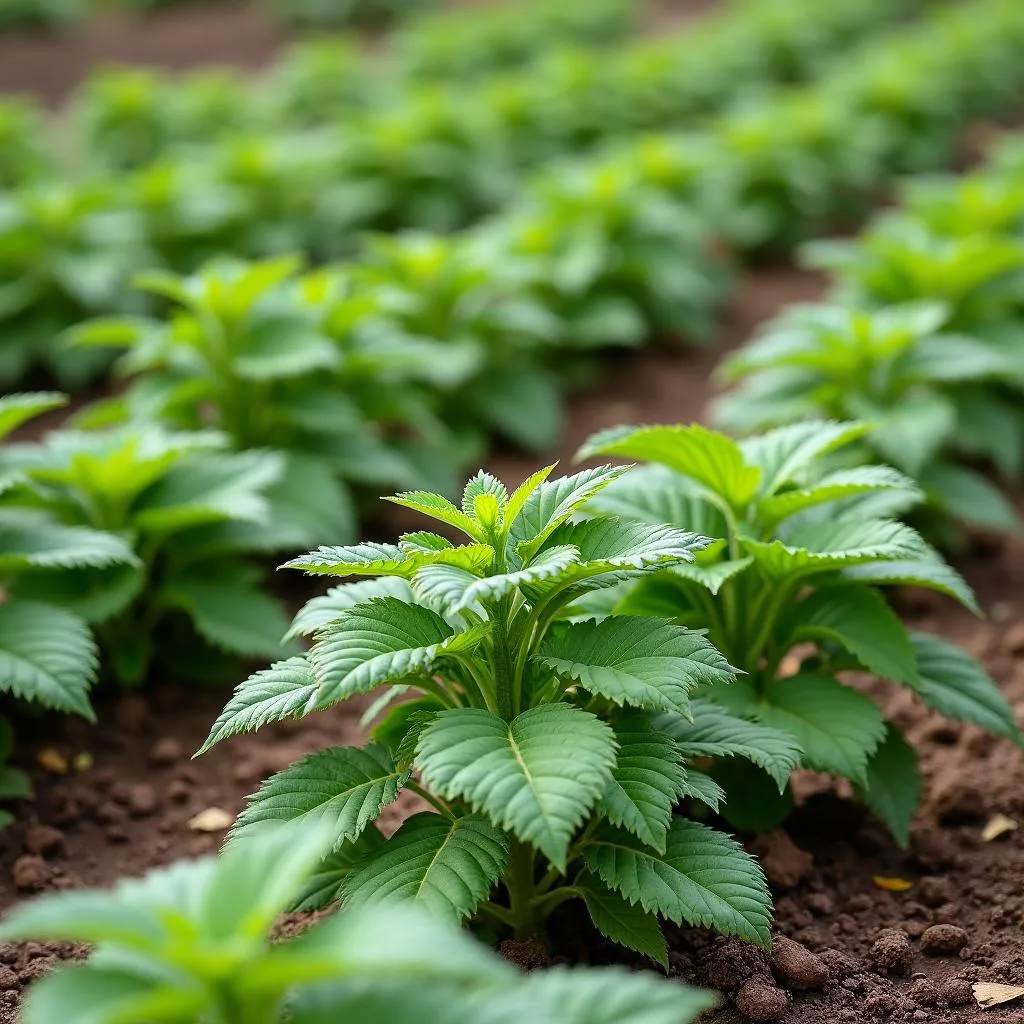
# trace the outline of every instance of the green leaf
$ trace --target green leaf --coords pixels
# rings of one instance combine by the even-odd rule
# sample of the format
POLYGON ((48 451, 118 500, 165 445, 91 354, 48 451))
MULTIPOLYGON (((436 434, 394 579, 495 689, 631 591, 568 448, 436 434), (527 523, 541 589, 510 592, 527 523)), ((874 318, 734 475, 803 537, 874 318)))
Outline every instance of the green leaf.
POLYGON ((627 467, 604 466, 586 470, 571 476, 540 482, 526 499, 508 534, 512 545, 519 545, 521 556, 527 561, 541 547, 548 536, 602 489, 628 471, 627 467))
POLYGON ((777 539, 767 542, 742 537, 739 542, 771 579, 797 578, 804 575, 866 563, 921 558, 929 550, 915 530, 895 521, 873 519, 863 520, 853 519, 804 524, 787 532, 787 541, 777 539))
POLYGON ((710 770, 713 779, 723 792, 724 805, 720 813, 729 826, 738 830, 761 834, 772 830, 782 824, 794 808, 794 799, 789 785, 780 791, 775 780, 755 764, 739 758, 730 758, 714 762, 710 770))
POLYGON ((700 684, 722 684, 732 681, 734 670, 702 634, 660 619, 646 619, 629 616, 611 616, 599 621, 591 620, 569 625, 550 634, 541 646, 540 663, 563 678, 577 683, 589 691, 620 704, 686 713, 690 691, 700 684))
POLYGON ((683 790, 683 796, 701 802, 717 813, 721 804, 725 802, 726 794, 720 785, 712 778, 704 773, 687 767, 683 790))
POLYGON ((244 334, 241 347, 234 355, 230 363, 234 373, 245 381, 266 382, 303 376, 319 370, 328 371, 335 369, 341 362, 341 349, 329 338, 314 332, 308 326, 287 317, 260 319, 250 325, 244 334))
POLYGON ((767 688, 766 701, 755 706, 758 717, 765 724, 792 734, 803 750, 802 762, 806 767, 835 774, 861 784, 865 782, 868 761, 885 736, 885 720, 871 699, 828 676, 799 675, 773 683, 767 688))
POLYGON ((507 845, 505 839, 486 818, 476 814, 452 820, 427 811, 410 817, 381 850, 370 854, 363 864, 347 878, 343 885, 345 904, 354 909, 395 899, 421 904, 441 919, 456 925, 474 912, 503 874, 507 859, 507 845))
POLYGON ((798 604, 786 625, 792 645, 804 641, 831 641, 838 644, 855 657, 865 668, 879 676, 899 682, 911 683, 917 679, 916 658, 906 628, 879 593, 864 586, 839 586, 818 589, 798 604))
POLYGON ((337 848, 356 839, 370 822, 376 820, 383 808, 396 800, 409 776, 408 772, 397 767, 389 752, 377 743, 361 749, 352 747, 332 747, 310 754, 267 779, 250 799, 232 829, 232 838, 243 839, 294 820, 322 822, 330 826, 337 848))
POLYGON ((593 924, 601 934, 615 942, 650 958, 668 971, 668 952, 664 936, 656 917, 637 906, 629 903, 618 893, 608 888, 600 879, 585 871, 573 885, 581 891, 593 924))
POLYGON ((87 567, 105 567, 117 564, 136 566, 140 564, 139 559, 123 539, 112 534, 82 527, 63 526, 45 516, 19 510, 2 510, 0 514, 0 572, 11 573, 29 569, 73 569, 87 567))
POLYGON ((348 610, 375 597, 392 597, 408 603, 413 603, 412 589, 407 582, 397 577, 382 577, 375 579, 339 585, 330 589, 324 594, 309 600, 297 613, 284 639, 288 640, 301 636, 309 636, 323 629, 342 617, 348 610))
POLYGON ((249 657, 279 658, 286 650, 280 639, 288 629, 288 617, 282 604, 272 596, 243 581, 221 581, 181 578, 160 592, 160 599, 168 605, 180 608, 188 614, 197 632, 212 645, 233 654, 249 657))
POLYGON ((779 522, 806 509, 857 495, 876 493, 881 491, 905 494, 908 501, 919 502, 923 497, 923 493, 913 480, 887 466, 860 466, 854 468, 835 471, 824 476, 813 485, 774 493, 760 501, 758 506, 761 516, 772 522, 779 522))
POLYGON ((414 510, 453 527, 475 540, 483 542, 486 538, 480 527, 472 518, 446 498, 426 491, 413 491, 387 497, 383 500, 414 510))
POLYGON ((762 479, 762 471, 755 465, 748 465, 739 446, 725 435, 697 425, 679 426, 615 427, 592 436, 578 452, 577 458, 584 459, 600 454, 618 456, 661 464, 693 480, 735 509, 743 508, 754 496, 762 479))
POLYGON ((681 753, 672 738, 651 729, 645 716, 631 716, 614 728, 619 749, 610 784, 597 805, 598 809, 613 825, 623 828, 637 836, 642 842, 660 852, 664 852, 666 835, 671 821, 672 809, 687 792, 688 773, 684 767, 681 753))
POLYGON ((231 698, 215 722, 207 739, 195 756, 203 754, 218 742, 238 733, 254 731, 266 724, 304 716, 316 708, 315 697, 318 683, 305 657, 293 657, 254 674, 236 688, 231 698))
POLYGON ((887 723, 886 735, 868 763, 866 784, 857 787, 859 794, 870 809, 883 820, 900 846, 905 849, 909 843, 911 823, 919 801, 921 783, 916 752, 892 723, 887 723))
POLYGON ((685 580, 696 583, 705 588, 713 595, 717 595, 722 586, 754 564, 753 559, 749 557, 739 559, 722 561, 709 564, 680 564, 671 567, 668 572, 685 580))
POLYGON ((1024 747, 1024 739, 1016 723, 1014 713, 996 684, 977 661, 956 645, 939 637, 913 631, 911 637, 918 663, 919 678, 913 688, 929 707, 955 719, 974 723, 999 736, 1006 737, 1024 747))
POLYGON ((24 423, 45 412, 65 406, 68 400, 66 395, 55 392, 31 392, 10 394, 0 397, 0 439, 4 438, 24 423))
POLYGON ((33 791, 31 781, 28 775, 20 770, 0 763, 0 800, 28 799, 32 797, 33 791))
POLYGON ((753 941, 766 949, 770 946, 771 899, 765 880, 756 862, 736 842, 724 834, 697 823, 678 818, 673 821, 664 857, 645 847, 626 832, 610 828, 598 832, 583 854, 589 869, 632 904, 639 904, 645 911, 657 913, 676 924, 684 922, 753 941))
POLYGON ((504 524, 506 530, 511 530, 522 511, 527 501, 540 485, 544 483, 557 464, 552 464, 539 470, 532 474, 518 486, 509 498, 505 509, 504 524))
POLYGON ((764 769, 776 783, 780 791, 784 789, 792 772, 801 764, 801 748, 793 736, 788 733, 737 717, 704 700, 696 700, 690 703, 692 722, 673 714, 656 716, 653 723, 654 728, 673 737, 685 758, 722 757, 742 757, 764 769))
POLYGON ((957 520, 979 528, 1019 534, 1024 531, 1024 524, 1016 508, 1003 491, 980 473, 967 467, 941 462, 933 462, 921 472, 920 482, 934 502, 957 520))
POLYGON ((0 605, 0 691, 47 707, 78 714, 90 720, 95 718, 86 693, 97 675, 98 660, 96 647, 86 624, 73 613, 47 605, 21 601, 0 605))
POLYGON ((811 420, 778 428, 740 441, 739 447, 748 463, 761 469, 763 482, 758 493, 764 498, 774 495, 817 459, 864 436, 872 431, 872 424, 860 422, 817 421, 811 420))
POLYGON ((476 544, 431 551, 402 547, 398 545, 368 542, 345 547, 321 547, 315 551, 285 563, 281 568, 298 568, 311 575, 351 576, 355 575, 378 576, 396 576, 409 579, 422 567, 429 564, 444 564, 457 566, 471 572, 483 571, 490 566, 494 556, 493 548, 485 544, 476 544))
POLYGON ((485 631, 479 627, 457 634, 440 615, 425 607, 406 603, 396 598, 376 598, 352 608, 338 622, 319 634, 319 639, 308 654, 319 684, 317 704, 322 707, 371 690, 383 683, 408 680, 430 672, 437 658, 448 652, 470 650, 480 642, 485 631))
POLYGON ((306 912, 320 909, 342 899, 344 882, 364 860, 384 847, 386 839, 375 825, 370 825, 361 832, 356 840, 345 844, 328 854, 306 877, 296 893, 289 909, 294 912, 306 912))
POLYGON ((564 868, 568 848, 574 832, 609 785, 617 749, 613 731, 596 716, 567 704, 555 703, 526 710, 509 723, 483 709, 462 708, 446 710, 434 717, 421 734, 416 761, 426 787, 447 799, 463 799, 476 811, 485 813, 498 825, 541 850, 557 866, 564 868))
POLYGON ((973 592, 961 575, 935 553, 923 557, 851 566, 842 569, 841 576, 849 580, 872 585, 898 585, 915 586, 944 593, 958 601, 979 616, 981 612, 973 592))
POLYGON ((917 479, 922 471, 955 435, 957 415, 955 406, 948 396, 933 392, 905 395, 897 405, 890 407, 871 438, 872 444, 885 460, 917 479))

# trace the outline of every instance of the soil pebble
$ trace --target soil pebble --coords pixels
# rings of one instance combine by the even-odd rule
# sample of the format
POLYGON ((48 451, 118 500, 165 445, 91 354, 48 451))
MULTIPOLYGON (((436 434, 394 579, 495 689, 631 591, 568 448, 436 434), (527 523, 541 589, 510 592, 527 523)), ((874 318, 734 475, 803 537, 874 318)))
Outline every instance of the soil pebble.
POLYGON ((18 974, 9 966, 4 964, 0 966, 0 990, 9 990, 18 988, 20 984, 18 974))
POLYGON ((702 976, 710 987, 727 992, 733 992, 747 980, 754 976, 758 976, 770 982, 771 978, 770 966, 767 954, 761 949, 747 942, 735 939, 728 939, 713 946, 702 955, 699 965, 702 976))
POLYGON ((773 1021, 782 1017, 788 1009, 789 999, 785 992, 762 977, 756 976, 743 984, 736 998, 736 1005, 740 1012, 751 1021, 773 1021))
POLYGON ((192 786, 187 782, 181 779, 175 779, 170 782, 165 791, 165 796, 168 801, 174 803, 185 803, 189 798, 192 791, 192 786))
POLYGON ((952 886, 947 878, 942 876, 929 876, 922 879, 918 888, 918 895, 922 903, 927 907, 936 908, 951 901, 953 894, 952 886))
POLYGON ((23 845, 26 853, 47 857, 56 855, 63 851, 65 836, 63 832, 53 827, 44 825, 32 825, 26 831, 23 845))
POLYGON ((828 967, 822 959, 802 945, 783 936, 777 936, 773 943, 772 964, 779 979, 790 988, 800 990, 822 989, 829 979, 828 967))
POLYGON ((535 938, 522 941, 506 940, 499 944, 499 953, 515 966, 526 972, 550 966, 552 960, 544 948, 535 938))
POLYGON ((50 882, 52 878, 52 869, 40 856, 28 854, 20 857, 15 861, 12 870, 12 880, 17 890, 25 892, 32 892, 44 889, 50 882))
POLYGON ((780 888, 791 888, 799 884, 813 869, 814 863, 812 855, 796 846, 785 831, 776 830, 757 839, 751 846, 751 851, 759 858, 761 866, 770 885, 780 888))
POLYGON ((158 805, 157 795, 153 786, 147 783, 138 783, 131 786, 128 792, 126 801, 129 812, 133 817, 146 817, 154 813, 158 805))
POLYGON ((976 822, 984 819, 987 815, 988 795, 983 787, 975 780, 964 775, 961 769, 958 767, 939 776, 933 787, 931 805, 941 824, 952 825, 976 822))
POLYGON ((972 1001, 973 997, 972 985, 967 979, 959 977, 945 979, 939 986, 939 991, 943 999, 951 1006, 961 1006, 966 1005, 972 1001))
POLYGON ((819 959, 824 963, 831 979, 835 981, 840 981, 853 976, 859 972, 860 968, 856 960, 839 950, 835 949, 823 949, 819 955, 819 959))
POLYGON ((152 764, 159 766, 170 766, 181 760, 184 755, 184 747, 176 737, 166 736, 157 740, 150 749, 149 758, 152 764))
POLYGON ((917 978, 910 987, 908 995, 919 1005, 929 1007, 935 1006, 939 1002, 940 996, 938 990, 925 978, 917 978))
POLYGON ((870 957, 875 966, 885 972, 896 975, 905 975, 909 973, 914 959, 914 951, 905 932, 897 928, 883 929, 877 936, 870 950, 870 957))
POLYGON ((970 943, 968 933, 962 928, 952 924, 936 924, 925 930, 921 938, 921 949, 925 954, 933 956, 956 955, 970 943))

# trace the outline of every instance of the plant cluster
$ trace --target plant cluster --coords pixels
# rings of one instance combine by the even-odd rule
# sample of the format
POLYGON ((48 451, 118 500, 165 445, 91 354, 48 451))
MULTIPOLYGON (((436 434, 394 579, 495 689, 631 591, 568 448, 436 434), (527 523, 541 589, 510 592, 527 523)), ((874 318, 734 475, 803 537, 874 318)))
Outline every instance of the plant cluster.
POLYGON ((1024 277, 1024 167, 1013 156, 1020 143, 1012 135, 982 168, 959 177, 913 177, 902 184, 899 208, 886 212, 853 240, 816 242, 804 250, 804 262, 830 273, 834 287, 827 302, 790 308, 765 326, 751 343, 727 359, 720 370, 723 381, 740 385, 717 404, 718 422, 743 432, 818 415, 871 418, 878 426, 864 441, 869 450, 915 479, 928 496, 930 527, 948 542, 957 540, 950 521, 987 529, 1019 531, 1018 514, 986 471, 993 467, 1005 482, 1019 479, 1024 463, 1024 419, 1019 406, 1024 387, 1024 365, 1017 344, 1024 277))
MULTIPOLYGON (((849 685, 846 673, 867 673, 912 689, 928 707, 1024 744, 1011 708, 979 664, 943 638, 907 630, 877 589, 899 584, 939 591, 977 612, 974 596, 960 576, 911 528, 897 519, 924 497, 913 481, 890 467, 841 458, 844 450, 870 433, 870 424, 811 420, 736 440, 699 426, 620 427, 593 436, 580 453, 643 460, 650 464, 614 481, 591 501, 586 510, 638 523, 684 525, 714 540, 696 553, 694 562, 674 565, 637 581, 627 580, 577 603, 572 617, 604 612, 606 624, 636 615, 638 624, 652 617, 701 630, 741 675, 730 687, 706 679, 695 695, 714 709, 713 724, 722 713, 778 731, 797 746, 796 764, 846 779, 905 846, 920 787, 914 751, 868 696, 849 685)), ((777 766, 750 757, 751 762, 726 762, 709 770, 725 794, 723 814, 736 827, 761 831, 775 827, 791 809, 792 799, 777 766)), ((703 712, 689 720, 677 711, 658 716, 655 726, 681 744, 704 743, 710 757, 728 752, 712 748, 703 712)))
POLYGON ((336 586, 300 611, 291 633, 314 635, 310 651, 257 673, 238 687, 202 748, 273 722, 302 716, 364 694, 379 693, 365 719, 375 723, 369 745, 319 750, 266 780, 235 824, 233 844, 297 820, 327 824, 334 846, 294 902, 298 909, 321 907, 340 897, 352 910, 404 897, 455 923, 471 918, 525 938, 543 933, 547 916, 568 900, 580 900, 600 933, 665 965, 668 952, 657 919, 702 925, 768 945, 770 916, 768 891, 757 864, 729 837, 675 811, 681 800, 718 807, 720 788, 687 761, 715 743, 717 752, 755 759, 784 781, 799 757, 797 744, 777 729, 748 723, 690 693, 729 686, 734 670, 701 632, 659 617, 612 616, 566 622, 563 612, 586 595, 628 579, 646 578, 671 566, 689 566, 712 541, 685 528, 645 524, 612 515, 580 522, 583 505, 627 471, 607 466, 552 480, 547 466, 510 493, 499 481, 482 471, 467 483, 460 506, 428 492, 407 492, 390 499, 464 536, 463 544, 425 530, 403 535, 397 543, 321 548, 287 564, 313 575, 371 578, 336 586), (419 794, 433 809, 414 815, 388 840, 373 821, 404 789, 419 794), (691 734, 672 737, 673 722, 698 722, 691 734))
POLYGON ((102 1024, 130 1021, 221 1024, 374 1024, 382 1020, 426 1020, 456 1024, 513 1024, 524 1017, 545 1024, 626 1024, 640 1017, 651 1024, 687 1024, 715 1003, 715 996, 646 974, 632 974, 618 968, 555 970, 524 976, 507 961, 417 908, 393 904, 367 911, 345 910, 284 941, 270 941, 276 918, 298 892, 333 838, 329 828, 287 828, 227 850, 221 857, 183 863, 119 885, 115 892, 81 891, 45 897, 19 907, 0 927, 2 940, 46 939, 95 944, 97 948, 85 963, 60 969, 32 986, 20 1016, 24 1024, 45 1024, 72 1017, 102 1024))

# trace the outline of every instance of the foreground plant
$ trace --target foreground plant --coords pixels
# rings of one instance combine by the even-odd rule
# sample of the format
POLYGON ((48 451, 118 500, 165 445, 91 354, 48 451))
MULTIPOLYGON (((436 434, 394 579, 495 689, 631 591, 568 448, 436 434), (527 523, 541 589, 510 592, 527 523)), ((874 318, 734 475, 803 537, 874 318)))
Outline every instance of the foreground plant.
MULTIPOLYGON (((708 639, 744 674, 733 686, 704 686, 699 695, 740 718, 777 729, 798 744, 802 766, 846 778, 904 845, 918 798, 919 781, 914 750, 868 696, 846 684, 844 672, 861 671, 910 687, 930 708, 1022 743, 1013 713, 983 668, 954 645, 938 637, 908 631, 877 590, 877 586, 903 584, 939 591, 977 612, 975 598, 962 578, 911 528, 892 518, 921 501, 922 494, 911 479, 886 466, 830 467, 828 456, 868 435, 868 424, 810 421, 738 441, 699 426, 620 427, 593 436, 580 456, 612 455, 654 463, 614 483, 587 507, 597 514, 625 516, 637 523, 685 522, 717 541, 698 552, 695 564, 679 564, 601 597, 614 622, 623 615, 660 615, 680 624, 708 626, 708 639)), ((738 827, 773 828, 792 806, 788 791, 780 795, 763 769, 728 763, 712 774, 726 789, 725 815, 738 827)), ((702 724, 677 713, 659 717, 656 726, 684 744, 702 724)))
POLYGON ((723 380, 741 385, 717 403, 716 418, 723 426, 745 432, 826 415, 838 419, 871 418, 877 425, 861 442, 862 449, 914 478, 926 493, 930 507, 963 523, 1002 530, 1020 530, 1018 515, 1001 491, 981 473, 959 463, 957 456, 979 457, 993 463, 1007 479, 1017 477, 1024 463, 1024 420, 1014 396, 1024 385, 1024 365, 1011 346, 947 330, 948 310, 941 302, 925 301, 867 311, 835 304, 795 305, 770 322, 755 340, 727 358, 720 369, 723 380))
MULTIPOLYGON (((77 569, 101 571, 116 565, 131 570, 137 560, 130 547, 116 536, 87 528, 63 526, 45 511, 0 507, 0 580, 7 595, 0 605, 0 693, 7 698, 94 719, 88 692, 96 677, 98 661, 96 647, 84 617, 44 601, 18 599, 17 583, 32 579, 51 581, 77 569)), ((33 417, 64 404, 64 397, 56 393, 7 395, 0 400, 0 439, 33 417)), ((14 731, 7 719, 0 714, 0 801, 30 797, 31 789, 28 776, 6 764, 14 745, 14 731)), ((0 472, 0 493, 9 493, 25 481, 22 473, 8 468, 0 472)), ((0 808, 0 829, 14 820, 12 814, 0 808)))
MULTIPOLYGON (((436 495, 415 491, 390 499, 468 537, 458 547, 434 532, 408 533, 396 543, 323 548, 287 564, 315 575, 380 577, 336 587, 300 612, 293 632, 316 634, 310 652, 258 673, 237 688, 202 750, 227 737, 386 687, 369 717, 379 719, 368 747, 333 747, 310 755, 266 781, 240 817, 233 836, 236 842, 295 819, 328 821, 335 845, 296 904, 308 910, 340 897, 354 909, 404 895, 454 923, 476 915, 521 937, 543 934, 545 917, 566 900, 583 899, 596 927, 610 938, 666 964, 666 947, 656 918, 702 925, 768 945, 769 896, 758 865, 730 838, 672 811, 684 796, 716 806, 721 794, 702 774, 684 766, 684 758, 705 748, 678 743, 655 725, 655 714, 691 715, 690 690, 729 683, 733 669, 700 633, 664 620, 616 616, 573 624, 555 621, 567 603, 609 584, 691 562, 709 541, 684 529, 607 518, 583 523, 572 519, 585 502, 626 471, 606 467, 551 481, 548 466, 510 494, 498 480, 481 472, 466 486, 461 508, 436 495), (372 821, 405 789, 421 795, 434 809, 414 815, 387 841, 372 821)), ((796 762, 796 748, 784 736, 713 711, 716 748, 755 758, 784 776, 796 762), (766 749, 749 750, 762 737, 766 749)))
POLYGON ((122 882, 114 892, 80 891, 50 896, 22 905, 0 925, 0 941, 50 938, 98 945, 86 963, 59 969, 31 987, 19 1019, 25 1024, 50 1024, 57 1019, 112 1024, 143 1020, 183 1024, 374 1024, 382 1020, 427 1020, 457 1024, 511 1024, 525 1018, 545 1024, 626 1024, 640 1017, 651 1024, 686 1024, 715 1003, 715 996, 643 974, 614 969, 545 971, 525 977, 506 962, 452 927, 445 927, 420 910, 398 904, 334 915, 286 941, 270 942, 274 923, 332 840, 331 830, 322 824, 318 827, 292 827, 228 849, 219 859, 209 858, 154 871, 143 879, 122 882))

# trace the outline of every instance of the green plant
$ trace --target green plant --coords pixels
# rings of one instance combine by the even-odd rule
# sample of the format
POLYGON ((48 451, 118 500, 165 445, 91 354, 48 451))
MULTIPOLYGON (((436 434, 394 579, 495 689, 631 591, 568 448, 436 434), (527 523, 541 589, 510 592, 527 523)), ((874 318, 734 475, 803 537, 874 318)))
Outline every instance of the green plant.
POLYGON ((269 490, 282 482, 281 457, 264 451, 228 452, 224 436, 212 432, 170 433, 156 426, 132 426, 103 432, 58 431, 41 442, 8 445, 0 460, 3 471, 18 474, 18 484, 5 495, 3 513, 16 516, 37 508, 73 532, 84 527, 114 535, 129 553, 128 558, 73 562, 61 574, 33 575, 14 581, 14 596, 58 605, 91 623, 100 642, 105 670, 123 686, 144 682, 155 659, 178 676, 211 677, 235 665, 238 658, 278 657, 282 649, 278 641, 288 623, 279 603, 259 589, 262 572, 244 559, 246 554, 275 549, 288 532, 304 535, 304 495, 269 490))
MULTIPOLYGON (((101 572, 109 566, 130 569, 137 562, 131 549, 115 535, 86 528, 65 526, 43 511, 0 506, 0 579, 6 594, 0 606, 0 693, 11 699, 90 718, 95 717, 87 694, 96 677, 97 659, 96 646, 84 618, 65 609, 41 601, 20 599, 17 582, 27 579, 58 580, 85 566, 101 572)), ((13 394, 0 398, 0 439, 35 416, 64 404, 63 396, 51 393, 13 394)), ((31 789, 28 776, 7 764, 15 736, 8 720, 0 714, 0 801, 30 797, 31 789)), ((6 466, 0 473, 0 494, 8 494, 24 483, 24 475, 6 466)), ((10 813, 0 807, 0 830, 14 819, 10 813)))
POLYGON ((395 903, 366 912, 346 910, 310 926, 296 937, 272 942, 274 923, 332 840, 329 828, 292 828, 230 848, 219 857, 182 863, 121 884, 113 892, 79 891, 45 897, 20 906, 0 925, 1 940, 56 939, 97 944, 87 963, 64 967, 31 986, 20 1017, 24 1024, 51 1024, 56 1018, 106 1024, 131 1021, 201 1024, 374 1024, 381 1020, 426 1020, 447 1024, 512 1024, 527 1016, 544 1024, 626 1024, 639 1018, 650 1024, 686 1024, 715 1002, 715 996, 647 975, 615 969, 545 971, 524 977, 513 966, 454 928, 443 926, 419 909, 395 903))
POLYGON ((46 133, 49 127, 42 108, 26 97, 12 96, 0 99, 0 188, 7 189, 13 188, 40 177, 46 168, 46 133))
POLYGON ((293 27, 313 29, 336 28, 354 25, 375 25, 401 19, 432 5, 433 0, 270 0, 271 7, 278 19, 285 24, 293 27))
MULTIPOLYGON (((460 547, 432 532, 407 533, 397 543, 321 549, 287 564, 315 575, 381 577, 335 588, 300 611, 292 632, 316 634, 309 654, 282 662, 240 684, 202 750, 228 737, 387 687, 368 718, 381 717, 369 746, 325 748, 271 777, 251 799, 234 830, 234 842, 297 818, 330 822, 336 843, 297 903, 308 910, 340 896, 353 908, 405 895, 455 923, 474 916, 524 937, 543 933, 546 916, 568 899, 583 899, 598 930, 665 965, 666 949, 656 916, 708 926, 768 945, 769 895, 757 864, 727 836, 671 812, 685 795, 717 805, 718 789, 683 764, 687 751, 653 726, 654 712, 691 713, 688 692, 700 683, 728 683, 733 670, 699 633, 661 620, 614 617, 575 624, 555 622, 567 602, 610 583, 690 562, 707 541, 685 530, 606 519, 581 524, 573 518, 586 501, 625 471, 606 467, 549 482, 550 467, 537 472, 510 495, 498 480, 481 472, 466 486, 461 508, 436 495, 414 491, 391 499, 469 537, 460 547), (434 809, 413 816, 387 841, 372 822, 404 788, 422 796, 434 809)), ((774 765, 793 765, 795 746, 771 729, 775 745, 752 755, 774 765)))
POLYGON ((719 375, 727 382, 743 382, 716 404, 715 421, 743 433, 824 416, 842 420, 860 418, 876 422, 876 428, 862 440, 863 454, 879 458, 914 478, 927 495, 930 506, 967 524, 998 529, 1020 529, 1018 516, 1002 492, 978 471, 957 463, 965 456, 982 458, 996 465, 1007 478, 1016 478, 1024 467, 1024 418, 1018 406, 1024 384, 1024 363, 1009 345, 946 331, 947 310, 941 302, 925 301, 869 311, 832 304, 792 306, 764 327, 757 339, 724 360, 719 375), (996 389, 999 385, 1012 390, 1007 398, 996 389))
MULTIPOLYGON (((867 424, 808 421, 738 441, 699 426, 619 427, 592 437, 580 455, 613 455, 655 463, 612 484, 587 507, 642 523, 685 522, 717 541, 697 554, 696 564, 678 565, 602 598, 617 615, 662 615, 679 624, 708 626, 708 638, 744 676, 731 686, 704 686, 699 695, 740 718, 776 728, 799 745, 803 766, 847 779, 903 845, 907 842, 919 786, 915 752, 869 698, 843 681, 845 671, 867 672, 909 687, 931 708, 1023 743, 1011 710, 982 667, 945 639, 908 631, 875 588, 900 583, 940 591, 977 611, 974 597, 962 578, 911 528, 889 517, 914 505, 922 496, 912 481, 886 466, 831 467, 826 457, 868 434, 867 424)), ((728 763, 713 773, 726 789, 725 817, 738 827, 773 828, 790 808, 789 792, 778 793, 764 768, 728 763)), ((657 726, 684 744, 702 736, 702 722, 678 715, 660 718, 657 726)))
POLYGON ((86 14, 86 6, 84 0, 0 0, 0 31, 21 27, 44 28, 52 31, 69 29, 83 20, 86 14))

